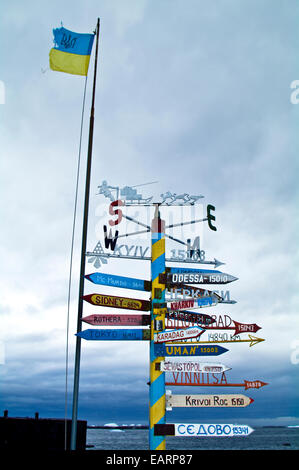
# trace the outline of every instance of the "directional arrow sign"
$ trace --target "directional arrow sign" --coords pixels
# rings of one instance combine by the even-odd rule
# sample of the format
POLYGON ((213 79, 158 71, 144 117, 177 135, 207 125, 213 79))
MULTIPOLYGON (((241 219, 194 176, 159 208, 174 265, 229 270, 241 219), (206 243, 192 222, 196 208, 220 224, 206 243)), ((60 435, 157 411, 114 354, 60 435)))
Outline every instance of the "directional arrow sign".
POLYGON ((215 372, 213 372, 212 376, 209 375, 208 371, 197 371, 199 372, 192 371, 192 372, 183 370, 183 371, 176 370, 172 372, 168 371, 171 375, 171 379, 166 379, 168 380, 164 383, 169 386, 198 386, 209 387, 207 386, 216 387, 244 387, 246 390, 255 388, 256 389, 260 388, 265 385, 268 384, 259 380, 249 381, 245 380, 241 383, 228 383, 224 371, 221 376, 215 377, 215 372))
MULTIPOLYGON (((247 335, 249 336, 249 339, 237 340, 232 340, 234 339, 228 340, 209 341, 199 341, 195 343, 198 344, 204 344, 209 343, 207 344, 230 343, 234 343, 247 342, 251 343, 248 345, 251 347, 256 344, 260 342, 265 341, 264 339, 258 338, 251 335, 247 335)), ((192 344, 190 343, 184 343, 187 344, 192 344)))
MULTIPOLYGON (((219 302, 222 301, 222 297, 220 295, 213 291, 185 284, 174 284, 166 290, 166 294, 173 294, 177 295, 179 294, 183 296, 183 298, 190 297, 198 297, 213 296, 217 297, 219 302)), ((165 282, 165 275, 163 274, 159 276, 159 280, 161 283, 165 282)))
POLYGON ((167 284, 184 284, 188 283, 193 284, 225 284, 237 280, 238 278, 228 274, 215 270, 194 269, 178 268, 166 268, 167 276, 167 284))
MULTIPOLYGON (((235 327, 235 331, 234 335, 235 335, 246 332, 250 332, 255 333, 260 329, 262 328, 257 325, 258 324, 250 324, 240 323, 234 320, 233 320, 235 327)), ((233 326, 232 328, 234 328, 233 326)))
POLYGON ((216 394, 212 395, 173 395, 168 393, 166 396, 166 403, 167 409, 171 409, 174 407, 185 407, 189 408, 206 407, 232 407, 236 408, 241 407, 245 407, 251 404, 254 400, 251 398, 244 395, 230 395, 226 394, 220 395, 216 394))
POLYGON ((197 345, 198 344, 188 345, 180 345, 170 346, 163 344, 154 344, 154 352, 156 357, 173 356, 217 356, 223 354, 229 350, 221 346, 197 345))
POLYGON ((244 380, 244 384, 241 384, 245 386, 245 390, 254 388, 257 389, 262 387, 263 386, 267 385, 268 383, 263 382, 258 380, 254 381, 250 381, 244 380))
POLYGON ((260 329, 262 328, 257 325, 258 324, 248 324, 236 322, 235 320, 231 320, 234 324, 234 326, 230 326, 222 325, 223 326, 217 325, 207 325, 206 329, 211 330, 234 330, 234 332, 233 336, 248 332, 255 333, 260 329))
POLYGON ((141 329, 88 329, 75 334, 83 339, 90 340, 110 341, 117 340, 115 341, 124 340, 150 340, 150 329, 141 329))
POLYGON ((197 308, 214 306, 218 304, 218 298, 215 296, 205 296, 207 297, 203 297, 188 299, 175 299, 170 302, 167 302, 167 308, 171 309, 172 310, 184 310, 187 308, 197 308))
POLYGON ((255 430, 250 427, 251 426, 239 424, 237 425, 231 424, 193 424, 181 423, 177 424, 154 424, 154 436, 173 436, 196 437, 209 437, 242 436, 246 436, 250 434, 255 430))
POLYGON ((168 372, 197 372, 214 373, 212 374, 218 373, 222 373, 231 369, 224 365, 219 363, 205 363, 194 360, 192 361, 186 361, 182 362, 174 361, 163 361, 156 363, 156 369, 161 371, 168 372))
POLYGON ((169 319, 179 320, 184 321, 196 323, 198 323, 204 326, 209 325, 217 321, 209 315, 197 312, 179 311, 167 311, 165 316, 169 319))
POLYGON ((150 325, 150 315, 141 315, 135 314, 123 315, 105 314, 107 315, 102 314, 98 315, 95 314, 82 318, 82 321, 92 325, 111 326, 141 326, 150 325))
POLYGON ((134 278, 125 277, 121 276, 96 272, 97 273, 88 274, 84 277, 96 284, 116 287, 136 290, 143 291, 151 291, 151 282, 134 278))
POLYGON ((83 299, 90 303, 94 305, 100 306, 117 308, 133 310, 140 310, 147 311, 151 309, 151 302, 146 300, 135 299, 108 295, 96 294, 90 294, 83 296, 83 299))
POLYGON ((163 331, 154 334, 154 339, 155 343, 163 343, 171 341, 181 339, 179 340, 194 338, 199 336, 205 331, 203 328, 199 327, 191 327, 185 329, 175 330, 163 331))

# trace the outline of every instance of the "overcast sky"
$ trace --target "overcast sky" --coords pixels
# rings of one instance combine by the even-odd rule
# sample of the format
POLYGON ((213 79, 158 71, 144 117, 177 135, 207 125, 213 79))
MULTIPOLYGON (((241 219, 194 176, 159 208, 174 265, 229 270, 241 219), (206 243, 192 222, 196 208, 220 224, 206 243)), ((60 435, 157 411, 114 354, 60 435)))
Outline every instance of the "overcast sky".
MULTIPOLYGON (((226 264, 218 269, 240 278, 226 287, 237 304, 205 309, 205 313, 226 314, 237 321, 258 324, 261 328, 256 335, 266 340, 252 347, 245 343, 231 344, 219 361, 232 368, 227 374, 228 381, 261 380, 270 384, 258 390, 193 388, 171 387, 174 393, 244 393, 256 400, 249 407, 235 410, 199 410, 202 422, 233 421, 248 425, 279 424, 299 424, 299 341, 297 249, 298 209, 298 107, 290 102, 291 82, 299 78, 298 57, 298 3, 294 0, 217 0, 210 2, 199 0, 121 0, 45 2, 2 1, 1 30, 1 78, 5 91, 5 102, 1 106, 1 257, 0 338, 4 351, 4 363, 0 365, 1 389, 0 404, 12 416, 33 416, 37 410, 41 417, 64 417, 67 308, 70 250, 84 78, 51 71, 48 64, 48 55, 53 43, 52 29, 61 25, 73 31, 87 33, 95 29, 97 18, 101 19, 88 241, 88 251, 94 250, 104 220, 101 203, 108 209, 109 200, 96 194, 102 180, 120 188, 155 181, 159 182, 139 189, 144 196, 160 200, 160 194, 167 191, 205 196, 203 207, 210 203, 216 207, 216 233, 204 225, 197 228, 207 259, 217 258, 226 264)), ((86 419, 91 424, 110 422, 146 423, 148 418, 148 392, 149 366, 147 342, 82 342, 79 407, 79 419, 86 419)), ((71 413, 83 195, 94 54, 93 50, 87 87, 69 328, 68 417, 71 413)), ((111 260, 98 271, 150 279, 150 262, 111 260)), ((85 291, 148 298, 146 294, 97 286, 85 281, 85 291)), ((198 422, 194 410, 176 410, 167 413, 167 422, 198 422)), ((106 311, 85 303, 84 315, 106 311)), ((94 265, 87 263, 86 272, 96 272, 94 265)), ((182 247, 168 244, 168 250, 182 247)), ((130 238, 127 245, 139 244, 130 238)))

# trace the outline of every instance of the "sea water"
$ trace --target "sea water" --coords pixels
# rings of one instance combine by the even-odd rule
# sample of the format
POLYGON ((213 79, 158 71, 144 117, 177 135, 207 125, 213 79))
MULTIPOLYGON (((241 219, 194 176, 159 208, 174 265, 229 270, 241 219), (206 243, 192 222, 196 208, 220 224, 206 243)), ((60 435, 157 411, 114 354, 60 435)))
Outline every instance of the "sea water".
MULTIPOLYGON (((229 437, 166 437, 166 449, 169 450, 299 450, 299 428, 275 427, 257 427, 251 426, 255 429, 249 436, 229 437)), ((87 429, 87 440, 86 444, 94 447, 88 447, 88 450, 149 450, 148 443, 148 430, 140 429, 128 429, 120 431, 116 430, 96 429, 87 429)))

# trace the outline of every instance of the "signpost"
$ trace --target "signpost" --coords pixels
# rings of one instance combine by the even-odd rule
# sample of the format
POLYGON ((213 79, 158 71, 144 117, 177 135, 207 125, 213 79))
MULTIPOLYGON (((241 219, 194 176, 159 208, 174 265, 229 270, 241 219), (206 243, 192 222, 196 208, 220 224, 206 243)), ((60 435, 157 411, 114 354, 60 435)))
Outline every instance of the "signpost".
MULTIPOLYGON (((220 303, 223 299, 222 296, 221 296, 214 291, 209 290, 185 284, 175 284, 170 286, 166 291, 167 294, 176 295, 181 295, 184 297, 182 298, 191 297, 198 297, 213 296, 217 298, 220 303)), ((164 278, 165 280, 165 276, 163 276, 162 279, 164 278)))
POLYGON ((208 297, 203 297, 188 299, 177 299, 170 301, 172 302, 167 302, 167 308, 178 311, 183 310, 190 308, 200 308, 205 307, 216 306, 218 303, 218 298, 215 296, 206 296, 208 297))
MULTIPOLYGON (((241 333, 255 333, 261 328, 257 325, 241 323, 230 319, 231 323, 221 326, 214 316, 187 310, 215 306, 219 303, 231 303, 229 291, 219 294, 214 291, 192 286, 198 284, 226 284, 235 281, 238 277, 213 269, 194 269, 186 267, 166 267, 164 262, 193 263, 214 264, 215 268, 225 263, 217 261, 205 261, 205 251, 200 250, 198 235, 193 242, 180 240, 167 233, 166 229, 199 222, 207 221, 211 230, 217 230, 213 223, 215 216, 211 213, 216 209, 211 204, 207 205, 207 218, 184 221, 166 226, 160 215, 160 205, 172 205, 179 201, 179 205, 193 205, 200 196, 190 196, 186 194, 164 193, 162 203, 151 203, 151 198, 145 199, 129 186, 120 191, 125 201, 119 199, 119 187, 109 186, 104 181, 100 193, 110 198, 109 214, 116 217, 104 225, 105 247, 114 253, 105 253, 99 241, 94 253, 85 252, 85 256, 96 256, 106 263, 106 258, 151 260, 151 280, 147 280, 97 272, 86 274, 81 269, 80 303, 84 300, 94 306, 109 307, 116 309, 134 310, 135 314, 93 314, 82 318, 82 308, 78 314, 77 343, 82 339, 90 341, 149 341, 149 446, 150 450, 166 450, 166 435, 185 436, 247 436, 254 430, 246 425, 222 424, 166 424, 166 410, 170 410, 174 407, 195 408, 234 408, 245 407, 254 402, 252 398, 239 394, 192 394, 174 395, 165 392, 165 385, 194 386, 242 387, 246 389, 257 389, 268 384, 259 380, 251 381, 245 380, 241 383, 228 383, 225 372, 231 369, 221 363, 200 361, 197 356, 219 356, 229 350, 218 343, 248 342, 250 347, 264 340, 248 334, 248 339, 231 338, 241 333), (151 293, 151 300, 138 299, 97 293, 83 295, 83 278, 98 285, 147 292, 151 293), (151 232, 151 256, 144 256, 149 248, 135 247, 134 255, 130 256, 131 248, 126 245, 117 245, 117 238, 151 232), (155 213, 150 226, 123 213, 122 206, 133 206, 138 205, 155 207, 155 213), (107 232, 108 223, 111 227, 121 223, 122 217, 144 228, 136 232, 119 235, 118 230, 107 232), (188 251, 178 250, 179 257, 166 258, 165 237, 186 247, 188 251), (213 333, 208 337, 213 341, 199 341, 199 337, 207 329, 234 329, 234 334, 227 340, 228 334, 217 335, 213 333), (81 331, 82 321, 91 325, 110 328, 97 328, 81 331), (122 246, 127 246, 127 254, 119 253, 122 246), (116 190, 116 200, 110 190, 116 190), (150 312, 150 314, 140 314, 135 311, 150 312), (183 322, 175 327, 171 322, 183 322), (166 373, 172 376, 166 381, 166 373), (122 329, 118 327, 140 327, 122 329), (142 325, 151 327, 143 330, 142 325)), ((76 396, 78 386, 79 370, 76 364, 76 396)), ((78 360, 80 352, 79 347, 75 355, 78 360)))
POLYGON ((90 294, 83 296, 84 300, 94 305, 98 306, 118 308, 122 309, 137 310, 146 311, 150 310, 151 306, 151 302, 146 300, 128 298, 109 295, 95 294, 90 294))
POLYGON ((158 369, 167 372, 182 372, 180 371, 189 372, 202 372, 218 374, 232 369, 224 365, 219 363, 207 363, 199 361, 193 360, 191 361, 164 361, 160 363, 157 363, 158 369))
POLYGON ((146 315, 130 314, 129 315, 107 314, 106 315, 102 314, 98 315, 95 314, 82 318, 82 321, 92 325, 99 326, 143 326, 150 325, 150 315, 146 315))
POLYGON ((238 394, 231 395, 227 394, 221 395, 217 394, 209 395, 200 394, 194 395, 172 395, 172 393, 166 393, 166 401, 167 409, 170 410, 174 407, 198 408, 199 407, 232 407, 234 408, 245 407, 251 404, 254 400, 251 398, 244 395, 236 395, 238 394))
POLYGON ((238 279, 238 278, 228 274, 221 272, 217 270, 193 269, 179 268, 167 268, 167 278, 166 276, 167 285, 174 284, 213 284, 224 284, 232 282, 238 279))
POLYGON ((139 279, 120 276, 115 275, 96 272, 97 273, 93 273, 85 275, 85 278, 96 284, 115 287, 130 289, 142 291, 151 291, 151 282, 139 279))
MULTIPOLYGON (((251 347, 256 344, 260 342, 265 341, 264 339, 258 338, 251 335, 248 335, 249 338, 240 340, 240 339, 221 340, 217 341, 197 341, 196 344, 206 344, 206 343, 210 344, 229 343, 236 343, 247 342, 251 343, 248 345, 251 347)), ((169 343, 172 344, 176 344, 174 343, 169 343)), ((184 343, 187 344, 189 343, 184 343)))
POLYGON ((84 339, 89 340, 111 341, 132 340, 150 340, 150 329, 87 329, 76 334, 84 339))
POLYGON ((224 372, 221 373, 221 376, 214 376, 215 372, 212 372, 212 379, 207 371, 197 371, 199 372, 191 371, 187 371, 175 371, 171 372, 171 379, 166 380, 165 384, 169 386, 201 386, 206 387, 210 386, 215 387, 244 387, 245 390, 252 389, 258 389, 268 384, 259 380, 251 381, 244 380, 243 382, 239 383, 229 383, 224 372))
POLYGON ((216 320, 210 316, 199 312, 179 311, 168 310, 166 313, 166 318, 170 320, 178 320, 188 322, 196 323, 202 325, 206 328, 211 324, 215 322, 216 322, 216 320))
POLYGON ((179 340, 194 338, 199 336, 205 331, 203 328, 199 327, 192 327, 190 328, 183 329, 177 330, 165 331, 159 332, 154 334, 154 339, 155 343, 163 343, 171 341, 181 339, 179 340))
POLYGON ((170 346, 163 344, 154 344, 154 351, 156 356, 181 356, 185 357, 192 356, 217 356, 223 354, 229 350, 221 346, 197 345, 198 344, 188 345, 180 345, 170 346))
POLYGON ((166 450, 166 444, 165 436, 156 436, 154 432, 154 426, 158 423, 166 423, 166 409, 165 386, 165 373, 156 369, 156 363, 164 360, 164 354, 156 354, 154 339, 154 335, 158 332, 156 326, 159 322, 164 330, 165 326, 165 308, 161 307, 165 300, 165 284, 160 282, 159 276, 165 272, 165 221, 160 218, 159 206, 155 206, 155 212, 151 227, 151 261, 152 298, 151 321, 151 332, 149 353, 150 367, 149 406, 149 444, 150 450, 166 450), (159 293, 158 298, 156 298, 156 293, 159 293))
POLYGON ((161 434, 171 436, 198 437, 218 437, 247 436, 254 431, 250 426, 241 424, 194 424, 179 423, 177 424, 157 424, 155 427, 155 435, 159 435, 161 434))

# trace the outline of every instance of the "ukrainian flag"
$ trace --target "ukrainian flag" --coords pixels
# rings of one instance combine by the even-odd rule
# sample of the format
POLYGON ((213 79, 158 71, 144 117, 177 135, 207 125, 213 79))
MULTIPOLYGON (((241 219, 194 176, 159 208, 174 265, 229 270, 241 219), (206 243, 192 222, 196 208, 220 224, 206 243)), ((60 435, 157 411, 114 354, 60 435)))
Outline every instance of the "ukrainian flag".
POLYGON ((49 55, 50 68, 53 70, 71 74, 87 76, 91 52, 94 39, 94 34, 82 34, 73 32, 61 27, 62 28, 53 29, 54 39, 54 48, 51 49, 49 55))

